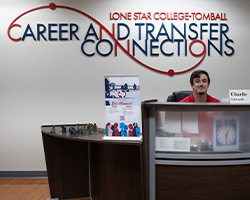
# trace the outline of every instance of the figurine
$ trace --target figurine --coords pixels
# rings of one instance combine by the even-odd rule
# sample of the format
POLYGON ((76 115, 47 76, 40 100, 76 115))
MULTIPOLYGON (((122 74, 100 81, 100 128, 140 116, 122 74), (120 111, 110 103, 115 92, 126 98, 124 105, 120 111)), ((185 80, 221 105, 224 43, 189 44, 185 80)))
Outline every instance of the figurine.
POLYGON ((90 135, 93 131, 93 125, 89 123, 89 133, 90 135))
POLYGON ((84 131, 82 127, 80 127, 79 123, 77 126, 77 131, 76 129, 77 134, 82 135, 84 134, 84 131))
POLYGON ((62 129, 62 133, 66 133, 66 128, 63 124, 61 127, 62 129))
POLYGON ((93 132, 96 133, 97 131, 97 127, 96 123, 94 123, 93 128, 93 132))
POLYGON ((77 125, 76 134, 79 134, 80 130, 80 125, 79 124, 77 125))
POLYGON ((76 135, 76 130, 74 126, 71 126, 69 129, 69 133, 73 135, 76 135))
POLYGON ((55 128, 55 126, 52 126, 51 129, 51 133, 56 133, 55 128))
POLYGON ((82 135, 84 134, 84 132, 83 128, 80 128, 79 130, 79 134, 82 135))

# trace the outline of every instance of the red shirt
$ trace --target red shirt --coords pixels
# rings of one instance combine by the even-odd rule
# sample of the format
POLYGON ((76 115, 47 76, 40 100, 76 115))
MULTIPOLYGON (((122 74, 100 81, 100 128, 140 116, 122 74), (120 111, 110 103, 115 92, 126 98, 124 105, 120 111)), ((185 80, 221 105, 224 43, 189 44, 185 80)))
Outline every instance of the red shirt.
MULTIPOLYGON (((216 113, 214 112, 198 112, 198 124, 199 134, 195 136, 198 137, 198 140, 204 139, 202 140, 213 142, 213 118, 216 113)), ((195 102, 195 100, 193 94, 192 92, 192 94, 181 100, 180 102, 195 102)), ((220 102, 218 99, 214 98, 209 95, 207 95, 207 99, 206 102, 209 103, 213 103, 220 102)))
MULTIPOLYGON (((192 94, 181 100, 180 102, 195 102, 195 98, 194 100, 193 92, 192 94)), ((207 99, 206 102, 208 103, 210 103, 221 102, 217 99, 212 97, 213 96, 207 95, 207 99)))

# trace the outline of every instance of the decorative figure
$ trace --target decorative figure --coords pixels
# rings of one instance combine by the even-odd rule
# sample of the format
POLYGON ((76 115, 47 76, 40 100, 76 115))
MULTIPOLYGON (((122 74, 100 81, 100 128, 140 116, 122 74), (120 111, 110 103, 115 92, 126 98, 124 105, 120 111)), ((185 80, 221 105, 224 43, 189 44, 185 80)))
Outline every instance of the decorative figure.
POLYGON ((71 126, 69 129, 69 133, 72 135, 76 135, 76 130, 74 126, 71 126))
POLYGON ((51 133, 56 133, 55 128, 55 126, 52 126, 51 129, 51 133))
POLYGON ((66 133, 66 128, 63 124, 61 127, 62 129, 62 133, 66 133))
POLYGON ((97 127, 96 123, 94 123, 93 128, 93 132, 96 133, 97 131, 97 127))

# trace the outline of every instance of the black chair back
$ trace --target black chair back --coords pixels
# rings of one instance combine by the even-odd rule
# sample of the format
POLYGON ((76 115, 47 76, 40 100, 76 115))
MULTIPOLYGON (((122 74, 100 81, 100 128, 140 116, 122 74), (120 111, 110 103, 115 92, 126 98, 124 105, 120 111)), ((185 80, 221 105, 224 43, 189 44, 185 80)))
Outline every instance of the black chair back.
POLYGON ((180 91, 175 91, 170 95, 168 96, 167 101, 168 102, 178 102, 185 98, 186 97, 192 94, 193 91, 189 90, 184 90, 180 91))

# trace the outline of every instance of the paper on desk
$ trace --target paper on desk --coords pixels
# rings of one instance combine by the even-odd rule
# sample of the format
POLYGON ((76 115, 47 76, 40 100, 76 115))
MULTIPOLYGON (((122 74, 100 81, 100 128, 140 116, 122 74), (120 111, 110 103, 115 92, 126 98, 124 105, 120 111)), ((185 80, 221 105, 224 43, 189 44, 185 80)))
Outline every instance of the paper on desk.
POLYGON ((198 112, 183 112, 182 115, 182 127, 184 132, 195 134, 198 134, 199 130, 198 129, 198 112))
POLYGON ((165 131, 169 133, 181 133, 181 112, 166 112, 165 117, 165 131))

